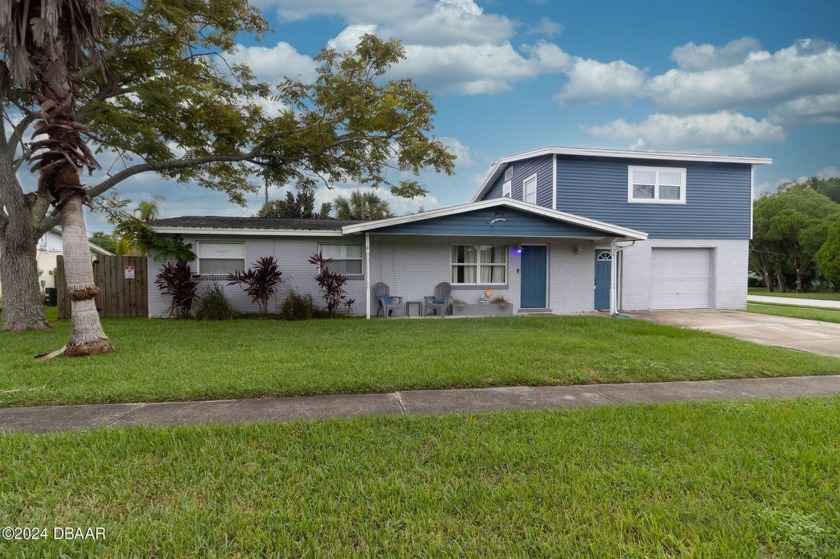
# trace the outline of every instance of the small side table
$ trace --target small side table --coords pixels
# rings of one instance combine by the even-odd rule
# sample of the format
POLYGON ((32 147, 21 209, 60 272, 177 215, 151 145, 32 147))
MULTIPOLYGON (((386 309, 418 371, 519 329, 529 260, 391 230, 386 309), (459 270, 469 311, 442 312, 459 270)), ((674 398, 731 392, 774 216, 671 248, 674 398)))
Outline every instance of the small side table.
POLYGON ((418 316, 423 316, 423 301, 407 301, 405 304, 405 313, 406 317, 410 317, 410 311, 411 305, 416 305, 417 307, 418 316))

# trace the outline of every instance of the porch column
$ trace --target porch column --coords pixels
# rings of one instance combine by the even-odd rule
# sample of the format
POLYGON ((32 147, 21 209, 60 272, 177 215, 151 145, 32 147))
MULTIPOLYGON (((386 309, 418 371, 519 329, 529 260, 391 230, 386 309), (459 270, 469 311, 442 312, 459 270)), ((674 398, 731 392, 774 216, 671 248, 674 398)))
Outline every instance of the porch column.
POLYGON ((371 304, 370 297, 371 289, 370 266, 370 242, 369 233, 365 232, 365 250, 366 268, 365 272, 366 282, 366 293, 365 297, 366 303, 366 319, 371 319, 371 304))

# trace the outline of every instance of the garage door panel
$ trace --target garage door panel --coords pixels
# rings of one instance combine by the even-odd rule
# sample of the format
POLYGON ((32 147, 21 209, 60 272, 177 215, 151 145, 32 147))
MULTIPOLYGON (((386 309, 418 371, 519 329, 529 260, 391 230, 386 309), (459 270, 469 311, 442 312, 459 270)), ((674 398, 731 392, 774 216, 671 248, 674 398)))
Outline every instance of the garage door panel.
POLYGON ((673 309, 708 308, 711 302, 710 291, 711 263, 711 249, 655 248, 652 251, 651 288, 651 309, 673 309))

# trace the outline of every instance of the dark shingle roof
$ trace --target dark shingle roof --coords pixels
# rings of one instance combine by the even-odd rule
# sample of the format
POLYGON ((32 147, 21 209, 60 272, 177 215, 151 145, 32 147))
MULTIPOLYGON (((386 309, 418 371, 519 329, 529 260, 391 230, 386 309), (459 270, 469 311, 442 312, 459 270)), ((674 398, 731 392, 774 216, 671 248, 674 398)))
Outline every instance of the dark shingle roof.
POLYGON ((153 228, 185 228, 208 229, 253 229, 276 230, 325 231, 340 231, 343 226, 361 223, 357 220, 310 219, 293 219, 245 217, 205 216, 182 216, 178 217, 160 219, 147 222, 153 228))

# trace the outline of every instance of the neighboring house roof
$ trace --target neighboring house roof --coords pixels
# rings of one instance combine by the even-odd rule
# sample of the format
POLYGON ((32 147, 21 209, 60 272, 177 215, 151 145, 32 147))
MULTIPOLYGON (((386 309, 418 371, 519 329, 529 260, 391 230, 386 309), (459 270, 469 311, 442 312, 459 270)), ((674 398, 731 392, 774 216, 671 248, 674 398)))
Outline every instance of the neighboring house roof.
POLYGON ((546 147, 501 158, 494 162, 487 177, 473 198, 473 201, 479 200, 495 182, 509 163, 547 155, 558 155, 584 157, 628 159, 660 161, 729 163, 756 165, 772 164, 773 160, 769 158, 670 152, 652 152, 627 150, 558 147, 546 147))
MULTIPOLYGON (((91 252, 99 255, 106 256, 115 256, 114 253, 110 252, 96 244, 88 241, 89 248, 91 252)), ((61 237, 62 235, 62 231, 60 227, 56 226, 49 231, 61 237)))
MULTIPOLYGON (((644 232, 584 217, 539 206, 521 201, 508 198, 498 198, 488 200, 447 207, 411 215, 357 223, 343 227, 343 233, 351 234, 374 231, 388 233, 387 228, 397 229, 401 226, 463 214, 490 209, 503 210, 507 208, 548 219, 560 223, 598 232, 607 236, 624 237, 629 239, 642 240, 647 239, 648 235, 644 232)), ((498 230, 494 233, 499 236, 509 235, 502 230, 498 230)), ((503 216, 499 221, 505 221, 503 216)))
POLYGON ((342 236, 342 227, 361 222, 354 220, 311 219, 293 219, 245 217, 199 216, 183 216, 150 221, 148 224, 155 232, 167 234, 209 234, 279 236, 342 236))

